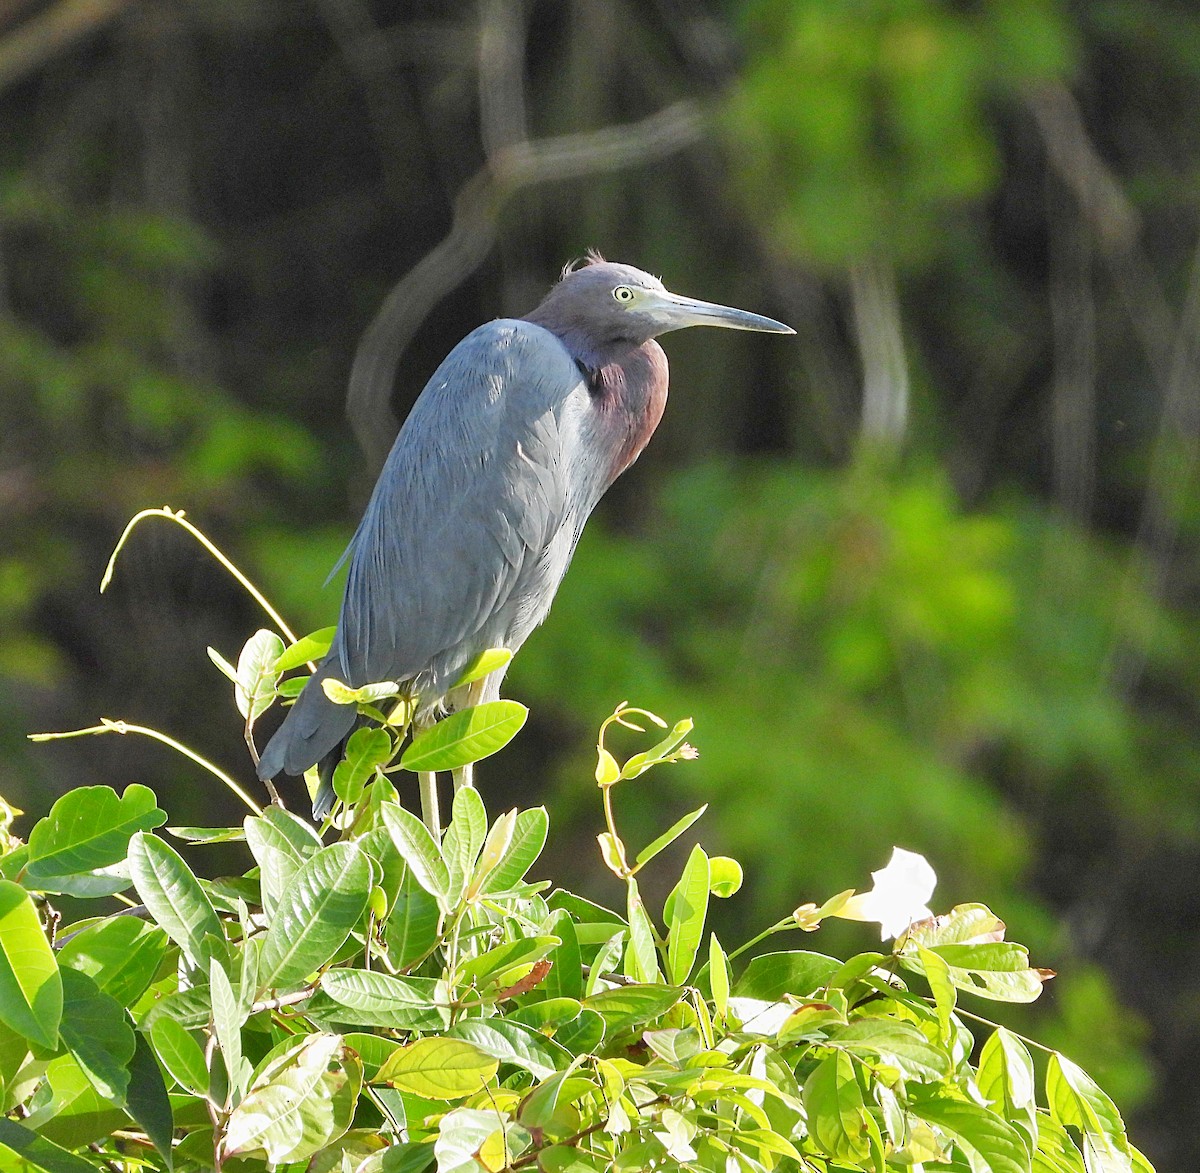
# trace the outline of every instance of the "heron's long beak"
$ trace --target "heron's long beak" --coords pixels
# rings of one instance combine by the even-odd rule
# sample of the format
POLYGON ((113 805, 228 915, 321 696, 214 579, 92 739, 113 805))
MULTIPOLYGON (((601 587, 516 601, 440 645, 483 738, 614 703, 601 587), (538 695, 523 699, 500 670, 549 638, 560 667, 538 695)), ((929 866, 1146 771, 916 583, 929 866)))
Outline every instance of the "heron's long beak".
POLYGON ((739 309, 689 298, 665 291, 649 291, 642 306, 637 307, 661 326, 661 332, 701 325, 752 331, 794 334, 794 329, 776 320, 739 309))

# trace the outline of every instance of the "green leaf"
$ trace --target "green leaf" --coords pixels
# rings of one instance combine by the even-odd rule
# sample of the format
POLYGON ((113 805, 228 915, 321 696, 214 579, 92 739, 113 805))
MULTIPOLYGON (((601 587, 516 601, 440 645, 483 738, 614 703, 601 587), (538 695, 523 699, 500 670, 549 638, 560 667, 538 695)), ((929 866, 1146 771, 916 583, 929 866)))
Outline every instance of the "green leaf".
POLYGON ((470 1043, 460 1039, 443 1036, 424 1038, 396 1052, 380 1069, 378 1078, 412 1094, 430 1099, 444 1100, 462 1098, 480 1091, 496 1074, 498 1066, 497 1060, 470 1043))
POLYGON ((488 757, 504 747, 524 725, 528 712, 526 706, 514 701, 494 701, 455 712, 414 738, 401 759, 401 765, 407 769, 420 772, 452 770, 488 757))
POLYGON ((437 1173, 479 1173, 480 1169, 500 1168, 500 1165, 484 1166, 478 1156, 493 1134, 505 1127, 508 1122, 494 1111, 459 1107, 447 1113, 439 1121, 438 1134, 432 1147, 437 1160, 437 1173))
POLYGON ((63 986, 58 967, 30 897, 22 887, 8 880, 0 880, 0 1021, 19 1034, 47 1050, 56 1050, 63 1006, 63 986))
POLYGON ((281 900, 263 942, 259 974, 260 989, 273 989, 302 979, 330 961, 366 911, 371 887, 371 871, 369 861, 356 842, 341 842, 320 850, 300 868, 281 900))
POLYGON ((164 1082, 151 1045, 144 1035, 137 1032, 135 1052, 129 1067, 130 1079, 126 1096, 126 1110, 141 1127, 164 1159, 168 1170, 172 1168, 172 1144, 174 1125, 171 1106, 164 1082))
POLYGON ((179 1085, 193 1094, 200 1096, 206 1095, 209 1088, 209 1076, 201 1047, 192 1034, 187 1031, 175 1020, 167 1016, 161 1016, 150 1026, 149 1039, 166 1070, 179 1085))
POLYGON ((244 828, 247 845, 259 867, 259 877, 262 906, 269 919, 274 917, 280 901, 293 882, 296 875, 307 857, 278 824, 268 818, 250 815, 244 820, 244 828))
POLYGON ((635 858, 635 863, 639 868, 647 863, 689 829, 708 809, 708 803, 684 816, 672 825, 669 829, 646 846, 635 858))
POLYGON ((209 965, 210 989, 213 1031, 228 1077, 229 1088, 237 1100, 245 1090, 250 1073, 249 1065, 243 1061, 241 1031, 247 1015, 241 1006, 225 970, 217 959, 212 958, 209 965))
POLYGON ((1085 1071, 1063 1055, 1056 1052, 1051 1054, 1046 1071, 1046 1094, 1051 1116, 1061 1125, 1078 1128, 1086 1137, 1090 1135, 1104 1141, 1129 1163, 1130 1149, 1123 1121, 1114 1103, 1085 1071))
POLYGON ((441 912, 437 900, 416 883, 415 876, 409 871, 393 903, 392 909, 384 925, 385 939, 392 964, 398 969, 405 969, 429 953, 438 940, 441 912))
POLYGON ((829 1043, 858 1056, 873 1057, 898 1069, 904 1075, 913 1080, 936 1081, 948 1075, 951 1067, 950 1057, 928 1041, 918 1028, 909 1022, 885 1016, 873 1016, 856 1019, 847 1025, 829 1033, 829 1043))
POLYGON ((276 633, 261 628, 246 642, 240 653, 236 670, 235 701, 239 712, 251 725, 275 700, 275 685, 279 674, 276 664, 283 652, 283 641, 276 633))
POLYGON ((336 794, 348 808, 358 804, 366 784, 374 774, 376 767, 386 764, 394 753, 393 740, 386 730, 378 727, 364 727, 354 732, 349 739, 344 759, 336 765, 333 777, 333 786, 336 794))
POLYGON ((441 849, 449 874, 449 904, 455 904, 461 899, 473 870, 488 831, 487 814, 478 792, 474 787, 463 786, 454 795, 451 821, 443 839, 441 849))
POLYGON ((341 1066, 344 1045, 340 1035, 312 1034, 264 1069, 246 1096, 230 1114, 225 1134, 224 1153, 230 1156, 262 1150, 272 1164, 302 1160, 323 1148, 346 1129, 339 1125, 339 1093, 345 1089, 349 1078, 341 1066))
POLYGON ((840 963, 835 959, 821 954, 804 951, 790 951, 762 954, 752 959, 735 986, 735 995, 774 1002, 787 993, 803 999, 809 997, 828 984, 840 967, 840 963))
POLYGON ((400 978, 378 972, 337 967, 322 974, 321 990, 335 1004, 331 1016, 336 1019, 357 1025, 390 1027, 396 1029, 429 1030, 445 1029, 449 1022, 449 1008, 436 1003, 438 983, 429 978, 400 978))
POLYGON ((1087 1173, 1083 1156, 1068 1133, 1053 1117, 1039 1113, 1037 1120, 1037 1148, 1033 1155, 1032 1173, 1087 1173))
POLYGON ((59 967, 69 967, 89 975, 102 990, 126 1007, 132 1006, 151 984, 166 952, 168 939, 162 929, 131 916, 115 916, 90 925, 71 935, 58 953, 59 967))
POLYGON ((344 705, 373 704, 377 701, 398 695, 400 690, 398 683, 387 681, 370 683, 353 689, 334 677, 325 677, 320 682, 323 691, 328 699, 335 704, 344 705))
POLYGON ((245 834, 242 828, 230 827, 169 826, 165 829, 172 836, 183 841, 198 844, 208 844, 245 841, 245 834))
POLYGON ((742 866, 734 858, 723 856, 714 856, 709 858, 710 880, 710 890, 713 896, 724 899, 730 897, 740 890, 744 878, 742 866))
POLYGON ((956 1003, 956 993, 949 965, 941 955, 918 945, 917 956, 933 996, 942 1040, 948 1044, 952 1039, 954 1034, 952 1018, 956 1003))
POLYGON ((1035 1073, 1031 1055, 1020 1039, 1003 1027, 998 1027, 985 1042, 980 1053, 977 1075, 977 1084, 980 1091, 1004 1117, 1018 1127, 1031 1147, 1039 1134, 1035 1091, 1035 1073))
POLYGON ((631 756, 622 768, 620 777, 623 781, 636 778, 647 770, 665 760, 683 741, 695 725, 689 717, 677 722, 666 737, 648 750, 631 756))
POLYGON ((857 1163, 866 1161, 870 1154, 870 1147, 865 1133, 867 1114, 850 1055, 840 1050, 819 1062, 804 1083, 803 1100, 807 1114, 809 1134, 822 1153, 833 1159, 857 1163))
POLYGON ((440 850, 425 824, 409 811, 393 803, 383 803, 380 809, 383 821, 399 853, 404 859, 418 883, 429 893, 445 904, 449 891, 449 872, 440 850))
POLYGON ((73 1149, 107 1136, 115 1129, 128 1125, 127 1113, 100 1097, 72 1054, 65 1054, 49 1063, 45 1072, 46 1090, 38 1095, 34 1110, 24 1124, 55 1143, 73 1149))
POLYGON ((504 667, 511 661, 513 654, 511 650, 501 647, 483 650, 470 662, 452 687, 458 688, 484 678, 496 670, 504 667))
POLYGON ((182 858, 169 844, 145 832, 138 832, 132 838, 129 850, 130 871, 138 894, 155 920, 175 943, 179 945, 191 963, 198 966, 207 962, 208 954, 205 937, 223 940, 221 924, 211 903, 199 882, 182 858))
POLYGON ((606 1034, 605 1019, 597 1012, 591 1009, 584 1008, 573 1018, 558 1028, 554 1035, 555 1041, 575 1055, 595 1052, 606 1034))
POLYGON ((561 909, 552 912, 546 927, 549 933, 560 939, 560 944, 548 955, 553 968, 541 986, 547 998, 565 998, 577 1001, 583 997, 583 982, 582 957, 574 923, 569 912, 561 909))
POLYGON ((124 1106, 129 1079, 128 1067, 135 1050, 134 1030, 126 1023, 123 1009, 116 1000, 101 991, 90 977, 74 969, 61 971, 63 998, 63 1015, 60 1027, 62 1042, 72 1054, 100 1097, 119 1106, 124 1106))
POLYGON ((303 637, 287 647, 275 661, 274 670, 277 676, 311 662, 315 662, 326 657, 337 627, 329 626, 303 637))
POLYGON ((682 998, 684 990, 673 986, 645 984, 622 987, 601 991, 584 1000, 584 1007, 600 1014, 605 1020, 607 1034, 611 1035, 627 1028, 656 1019, 682 998))
POLYGON ((0 1144, 24 1162, 23 1169, 44 1171, 44 1173, 96 1173, 95 1166, 12 1120, 0 1117, 0 1144))
POLYGON ((717 1017, 722 1020, 726 1016, 731 985, 731 975, 728 960, 715 935, 710 933, 708 977, 717 1017))
POLYGON ((490 830, 479 853, 466 893, 468 900, 475 900, 486 887, 490 878, 503 860, 511 844, 516 831, 518 816, 518 812, 514 809, 497 818, 490 830))
POLYGON ((517 816, 512 838, 499 863, 487 878, 484 891, 490 893, 506 891, 522 881, 530 868, 540 855, 547 839, 549 820, 545 807, 538 807, 519 812, 517 816))
POLYGON ((463 1039, 471 1043, 481 1051, 502 1063, 507 1063, 523 1068, 539 1079, 545 1079, 570 1063, 572 1057, 569 1051, 536 1031, 515 1022, 502 1019, 466 1019, 454 1025, 449 1032, 451 1037, 463 1039))
POLYGON ((166 813, 158 808, 153 790, 131 783, 121 797, 107 786, 89 786, 73 789, 56 801, 47 816, 36 824, 30 834, 28 871, 31 876, 65 876, 88 872, 121 862, 126 858, 131 837, 135 832, 149 830, 166 822, 166 813))
POLYGON ((934 1125, 962 1151, 973 1173, 1028 1173, 1030 1157, 1020 1133, 1010 1124, 997 1115, 969 1101, 939 1097, 913 1098, 909 1109, 922 1119, 934 1125))
POLYGON ((532 936, 501 944, 461 964, 460 971, 462 982, 482 989, 515 966, 529 966, 547 955, 562 942, 553 936, 532 936))
POLYGON ((668 980, 679 985, 685 984, 690 973, 702 938, 708 906, 710 877, 708 856, 697 844, 691 851, 680 880, 674 891, 667 942, 667 958, 668 980))
POLYGON ((629 923, 629 938, 625 962, 625 975, 636 981, 646 983, 660 982, 662 976, 659 968, 652 924, 641 900, 636 880, 632 877, 627 877, 627 912, 629 923))

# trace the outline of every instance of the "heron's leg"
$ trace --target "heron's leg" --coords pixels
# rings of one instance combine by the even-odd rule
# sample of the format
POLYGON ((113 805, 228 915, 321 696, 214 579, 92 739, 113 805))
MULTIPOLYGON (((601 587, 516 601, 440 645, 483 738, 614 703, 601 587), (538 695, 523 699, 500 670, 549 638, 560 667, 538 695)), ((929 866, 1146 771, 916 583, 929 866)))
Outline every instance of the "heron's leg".
POLYGON ((436 842, 440 843, 441 835, 439 804, 437 785, 437 774, 433 772, 420 772, 418 776, 423 821, 436 842))
POLYGON ((465 787, 474 789, 473 774, 473 763, 469 763, 453 771, 454 791, 456 795, 459 790, 465 787))

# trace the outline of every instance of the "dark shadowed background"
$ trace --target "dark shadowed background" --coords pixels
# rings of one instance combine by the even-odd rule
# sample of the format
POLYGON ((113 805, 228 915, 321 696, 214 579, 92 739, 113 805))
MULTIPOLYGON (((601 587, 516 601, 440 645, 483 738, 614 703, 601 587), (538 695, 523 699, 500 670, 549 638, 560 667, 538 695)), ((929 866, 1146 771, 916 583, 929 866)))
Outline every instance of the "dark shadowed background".
MULTIPOLYGON (((934 907, 982 899, 1060 976, 1033 1011, 1004 1018, 1073 1054, 1128 1110, 1133 1138, 1168 1173, 1200 1165, 1194 1070, 1200 1039, 1200 588, 1198 483, 1200 324, 1200 15, 1168 0, 871 0, 412 2, 349 0, 0 0, 0 793, 35 816, 73 784, 147 782, 181 824, 237 817, 211 778, 158 744, 119 736, 34 745, 24 735, 118 716, 169 732, 248 782, 252 777, 230 689, 205 656, 209 644, 231 659, 264 616, 179 528, 152 521, 136 532, 103 599, 96 586, 127 517, 147 505, 184 508, 304 631, 333 622, 339 594, 321 586, 364 506, 380 451, 441 357, 479 321, 530 310, 567 260, 589 247, 660 274, 671 289, 790 321, 797 339, 695 330, 666 338, 673 392, 659 435, 593 518, 549 621, 518 657, 505 691, 533 709, 515 746, 480 770, 489 807, 548 801, 557 822, 545 871, 606 899, 620 898, 594 849, 593 729, 621 699, 695 721, 701 757, 617 798, 634 843, 705 800, 704 843, 743 860, 750 882, 728 910, 724 939, 867 879, 897 844, 926 853, 941 877, 934 907), (355 344, 398 279, 399 373, 345 414, 355 344)), ((814 947, 869 946, 864 926, 841 926, 814 947)))

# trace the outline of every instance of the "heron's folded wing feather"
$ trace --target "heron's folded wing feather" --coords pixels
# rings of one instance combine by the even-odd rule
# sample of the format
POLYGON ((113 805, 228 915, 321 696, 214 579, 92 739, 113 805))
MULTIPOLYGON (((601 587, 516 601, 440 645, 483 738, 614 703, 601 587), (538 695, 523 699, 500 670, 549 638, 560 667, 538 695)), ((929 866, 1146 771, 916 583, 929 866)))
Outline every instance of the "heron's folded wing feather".
POLYGON ((427 667, 432 659, 474 634, 508 597, 565 522, 573 526, 571 473, 561 458, 564 431, 570 434, 588 396, 581 375, 562 344, 545 329, 523 321, 498 320, 476 329, 455 348, 431 378, 405 423, 388 458, 354 540, 337 641, 341 669, 352 684, 411 677, 427 667))

